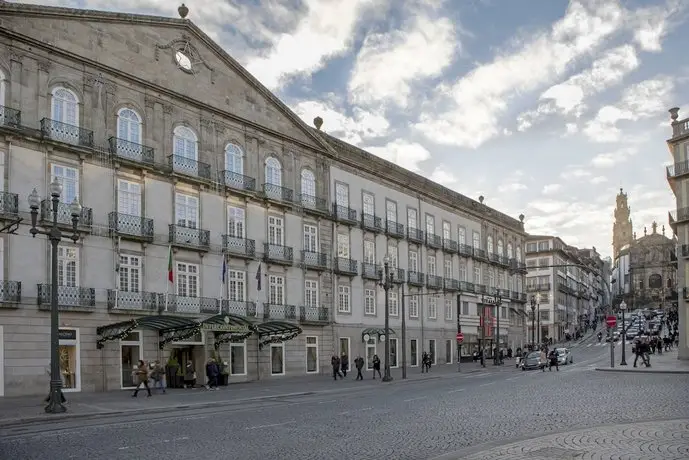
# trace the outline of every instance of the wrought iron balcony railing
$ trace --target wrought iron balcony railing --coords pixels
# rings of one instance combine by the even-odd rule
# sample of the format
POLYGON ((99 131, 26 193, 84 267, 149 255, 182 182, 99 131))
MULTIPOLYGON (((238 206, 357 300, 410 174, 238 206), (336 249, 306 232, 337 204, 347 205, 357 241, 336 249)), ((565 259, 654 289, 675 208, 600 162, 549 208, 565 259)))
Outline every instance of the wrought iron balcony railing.
POLYGON ((286 265, 293 265, 293 248, 288 246, 280 245, 276 244, 264 243, 264 261, 286 265))
POLYGON ((357 211, 347 206, 333 204, 333 216, 336 221, 347 224, 353 225, 357 223, 357 211))
POLYGON ((477 283, 474 283, 475 292, 481 294, 489 294, 488 286, 481 284, 477 283))
MULTIPOLYGON (((66 203, 58 203, 57 220, 58 224, 72 226, 72 217, 70 207, 70 205, 66 203)), ((52 200, 50 199, 45 199, 41 201, 40 214, 40 220, 46 223, 50 223, 53 221, 52 200)), ((78 223, 79 227, 91 227, 93 223, 92 209, 87 207, 82 207, 82 208, 78 223)))
POLYGON ((4 106, 0 106, 0 124, 11 127, 17 128, 21 126, 21 113, 19 110, 4 106))
POLYGON ((256 187, 256 179, 251 177, 227 170, 223 170, 221 174, 222 181, 225 186, 237 190, 241 190, 249 192, 255 191, 256 187))
POLYGON ((40 123, 42 136, 58 142, 61 142, 88 148, 92 148, 94 144, 92 131, 69 124, 47 118, 43 118, 40 123))
POLYGON ((179 313, 200 314, 198 313, 218 314, 220 311, 220 306, 219 299, 207 297, 189 296, 174 294, 166 294, 167 299, 164 303, 163 307, 163 311, 170 312, 179 313))
POLYGON ((16 216, 18 213, 18 194, 14 193, 4 192, 0 192, 0 215, 5 216, 16 216))
POLYGON ((381 267, 377 264, 363 262, 361 265, 362 267, 362 278, 370 280, 376 280, 376 281, 380 279, 380 273, 381 267))
MULTIPOLYGON (((65 309, 95 309, 95 289, 75 286, 58 286, 58 307, 65 309)), ((51 284, 39 284, 37 291, 37 303, 40 310, 50 309, 51 297, 51 284)))
POLYGON ((473 256, 473 247, 469 245, 460 243, 459 246, 459 254, 466 257, 470 257, 473 256))
POLYGON ((243 301, 232 300, 226 299, 222 299, 222 308, 221 313, 225 313, 232 314, 248 318, 257 318, 257 307, 255 302, 243 301))
POLYGON ((263 303, 263 319, 274 319, 297 320, 297 307, 293 305, 263 303))
POLYGON ((500 257, 497 253, 488 253, 488 260, 493 263, 499 263, 500 257))
POLYGON ((459 290, 459 281, 451 278, 444 278, 444 289, 447 290, 451 291, 455 291, 459 290))
POLYGON ((117 157, 139 163, 144 163, 152 165, 155 161, 154 148, 150 147, 123 139, 115 137, 110 137, 108 140, 110 154, 117 157))
POLYGON ((404 269, 391 267, 390 270, 391 275, 392 273, 392 282, 396 284, 404 284, 406 280, 405 275, 405 271, 404 269))
POLYGON ((522 302, 526 302, 527 301, 527 297, 526 293, 519 293, 519 296, 518 301, 522 302))
POLYGON ((254 258, 256 253, 255 240, 243 238, 239 238, 232 235, 222 235, 222 247, 224 252, 233 256, 247 258, 254 258))
POLYGON ((386 223, 386 234, 391 237, 396 238, 404 238, 404 225, 395 221, 387 220, 386 223))
POLYGON ((125 237, 131 237, 147 241, 152 241, 154 237, 154 223, 153 219, 139 216, 135 216, 116 212, 109 212, 109 229, 118 235, 125 237))
POLYGON ((210 250, 210 231, 208 230, 187 227, 182 225, 170 224, 169 227, 169 243, 177 246, 206 251, 210 250))
POLYGON ((668 179, 678 177, 684 175, 689 174, 689 160, 684 160, 686 161, 679 162, 672 165, 667 166, 666 170, 666 174, 668 179))
POLYGON ((527 267, 525 263, 521 262, 514 258, 510 258, 512 259, 509 259, 509 265, 510 269, 516 271, 525 273, 527 271, 527 267))
POLYGON ((509 260, 506 256, 500 255, 499 254, 499 258, 498 263, 501 265, 506 267, 509 266, 509 260))
POLYGON ((420 272, 412 271, 408 271, 407 274, 407 278, 408 284, 416 286, 423 286, 425 283, 425 277, 424 273, 420 272))
POLYGON ((330 321, 329 309, 325 307, 300 306, 299 309, 299 322, 304 323, 326 323, 330 321))
POLYGON ((362 229, 374 232, 383 232, 384 230, 382 223, 382 218, 369 214, 361 214, 361 225, 362 229))
POLYGON ((268 183, 264 183, 262 187, 263 187, 263 193, 266 199, 274 201, 288 203, 292 203, 294 195, 293 190, 282 186, 268 183))
POLYGON ((356 276, 358 273, 357 265, 357 261, 352 259, 341 257, 336 257, 334 260, 334 272, 341 275, 356 276))
POLYGON ((442 247, 442 238, 438 235, 426 232, 426 242, 427 246, 438 249, 442 247))
POLYGON ((422 244, 425 240, 425 236, 424 231, 416 228, 411 227, 407 227, 407 239, 412 242, 419 244, 422 244))
POLYGON ((128 311, 156 312, 163 306, 160 302, 161 299, 164 303, 164 297, 160 299, 161 294, 149 292, 134 292, 111 289, 107 289, 107 309, 113 311, 128 311))
POLYGON ((442 289, 443 287, 443 278, 439 276, 435 275, 427 275, 427 277, 426 284, 428 288, 433 289, 442 289))
POLYGON ((443 250, 450 253, 457 253, 458 251, 458 244, 455 240, 448 239, 444 238, 446 239, 443 239, 443 250))
POLYGON ((485 250, 478 248, 473 248, 474 256, 475 258, 483 260, 487 260, 487 254, 485 250))
POLYGON ((322 214, 327 214, 328 211, 327 200, 321 197, 305 194, 300 194, 298 198, 298 203, 306 210, 311 211, 322 214))
POLYGON ((304 267, 308 269, 321 270, 326 270, 328 267, 328 258, 326 253, 316 252, 312 251, 302 250, 301 255, 302 263, 304 267))
POLYGON ((21 302, 22 288, 22 283, 19 281, 14 281, 2 280, 0 283, 0 304, 7 303, 17 303, 21 302))
POLYGON ((502 297, 502 299, 506 300, 510 298, 510 291, 506 289, 499 288, 498 291, 498 295, 502 297))
POLYGON ((460 281, 460 290, 461 292, 474 293, 475 291, 475 284, 467 281, 460 281))
POLYGON ((203 179, 210 180, 211 178, 211 165, 197 160, 179 155, 168 155, 169 166, 172 168, 173 172, 203 179))

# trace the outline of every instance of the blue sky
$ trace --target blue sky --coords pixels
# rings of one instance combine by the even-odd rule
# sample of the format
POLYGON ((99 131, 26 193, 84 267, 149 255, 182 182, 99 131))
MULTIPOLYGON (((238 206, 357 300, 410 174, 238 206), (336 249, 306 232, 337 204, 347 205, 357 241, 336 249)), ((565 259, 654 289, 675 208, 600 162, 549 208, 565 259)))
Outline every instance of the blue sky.
MULTIPOLYGON (((486 204, 514 216, 525 213, 528 232, 558 235, 570 244, 596 248, 609 256, 615 196, 621 186, 629 193, 635 229, 639 234, 655 220, 667 227, 667 211, 675 206, 662 165, 672 162, 664 141, 670 136, 668 108, 680 106, 680 118, 689 117, 689 62, 686 58, 686 28, 689 22, 689 3, 685 0, 219 0, 188 0, 189 17, 310 124, 316 115, 324 118, 323 130, 431 178, 474 199, 483 194, 486 204)), ((176 16, 176 5, 164 0, 123 0, 114 4, 101 0, 46 0, 35 3, 176 16)))

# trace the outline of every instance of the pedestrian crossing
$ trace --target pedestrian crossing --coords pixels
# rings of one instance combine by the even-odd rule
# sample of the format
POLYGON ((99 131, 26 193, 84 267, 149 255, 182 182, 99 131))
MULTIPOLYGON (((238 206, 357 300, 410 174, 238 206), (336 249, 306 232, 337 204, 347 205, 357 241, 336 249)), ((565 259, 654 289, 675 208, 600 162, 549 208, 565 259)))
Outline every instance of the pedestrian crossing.
MULTIPOLYGON (((589 348, 593 346, 598 347, 608 347, 610 346, 609 342, 605 343, 602 342, 600 343, 589 344, 585 346, 588 348, 589 348)), ((623 343, 620 341, 616 342, 615 341, 615 346, 619 346, 623 343)), ((627 345, 631 345, 634 343, 631 341, 627 341, 626 343, 627 345)))

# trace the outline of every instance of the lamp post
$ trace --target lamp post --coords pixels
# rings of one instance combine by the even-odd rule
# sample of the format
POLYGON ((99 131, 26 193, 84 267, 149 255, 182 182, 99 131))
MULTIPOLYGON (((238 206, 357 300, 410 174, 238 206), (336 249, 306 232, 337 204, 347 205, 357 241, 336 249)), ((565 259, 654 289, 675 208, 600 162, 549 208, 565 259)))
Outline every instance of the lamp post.
MULTIPOLYGON (((457 333, 458 335, 462 332, 461 327, 461 292, 457 294, 457 333)), ((457 368, 458 372, 461 372, 461 344, 463 343, 457 340, 457 364, 458 364, 457 368)))
MULTIPOLYGON (((40 198, 35 187, 28 198, 31 216, 31 225, 30 234, 34 237, 39 234, 47 236, 51 244, 51 358, 50 391, 48 403, 44 410, 48 413, 63 413, 68 409, 63 405, 62 382, 60 375, 59 352, 58 286, 58 246, 64 235, 58 226, 58 216, 62 186, 56 178, 49 186, 50 196, 52 207, 52 221, 48 229, 37 229, 38 212, 40 204, 40 198)), ((72 219, 72 234, 65 236, 76 243, 79 239, 77 228, 82 208, 76 197, 70 205, 70 211, 72 219)))
POLYGON ((531 306, 532 318, 532 330, 531 339, 532 346, 536 347, 535 346, 535 325, 536 307, 536 303, 537 303, 535 294, 534 296, 533 294, 530 301, 531 306))
POLYGON ((627 307, 626 302, 622 301, 619 306, 619 308, 622 312, 622 350, 620 366, 627 366, 626 359, 626 330, 625 315, 625 311, 627 307))
POLYGON ((390 356, 389 333, 390 329, 389 324, 389 291, 393 286, 393 277, 390 271, 390 259, 387 254, 384 258, 384 271, 379 273, 380 283, 385 292, 385 331, 384 338, 385 336, 384 353, 385 353, 384 360, 384 372, 385 374, 382 379, 383 382, 391 382, 393 379, 390 373, 390 356))

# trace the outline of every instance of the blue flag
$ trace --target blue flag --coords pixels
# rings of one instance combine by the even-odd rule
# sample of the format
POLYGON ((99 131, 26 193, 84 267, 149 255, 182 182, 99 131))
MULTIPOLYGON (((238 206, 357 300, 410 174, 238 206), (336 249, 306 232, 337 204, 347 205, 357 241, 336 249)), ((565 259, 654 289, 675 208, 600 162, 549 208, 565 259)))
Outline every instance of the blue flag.
POLYGON ((222 271, 221 276, 222 284, 225 284, 226 282, 226 273, 227 271, 226 260, 224 257, 223 259, 222 271))

